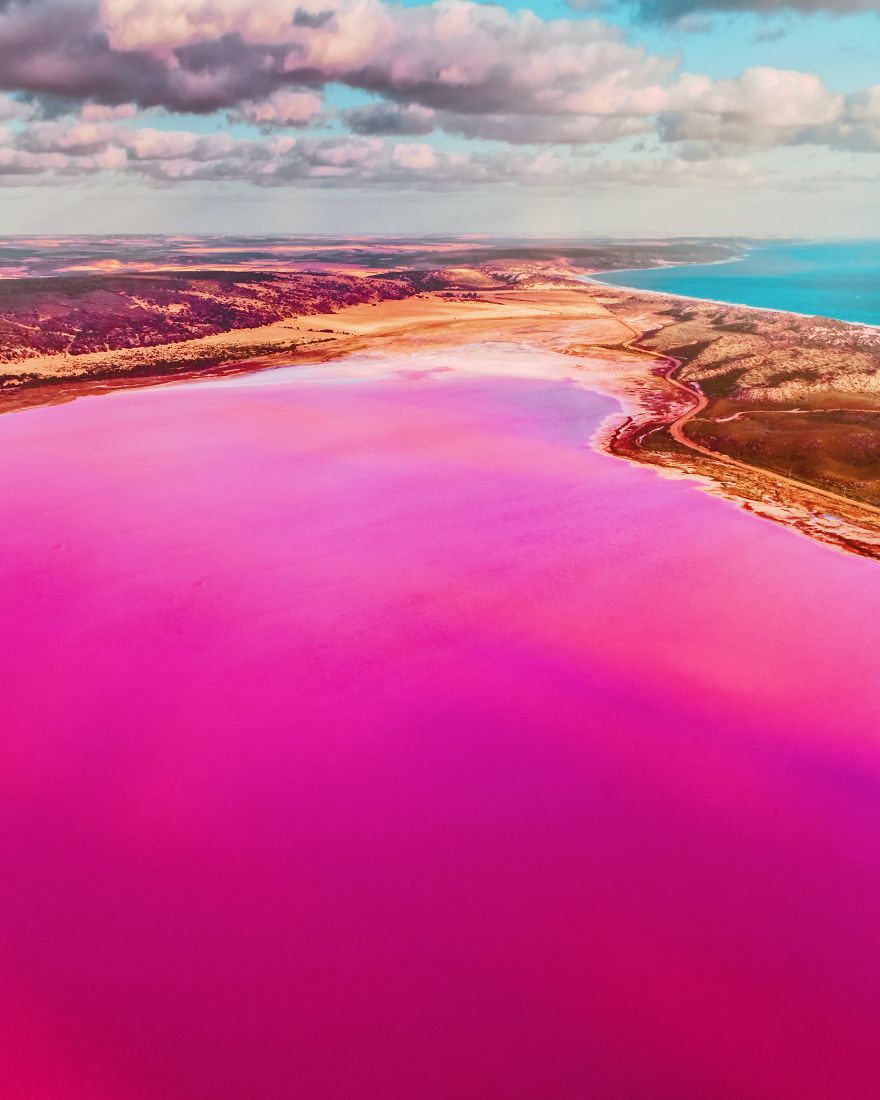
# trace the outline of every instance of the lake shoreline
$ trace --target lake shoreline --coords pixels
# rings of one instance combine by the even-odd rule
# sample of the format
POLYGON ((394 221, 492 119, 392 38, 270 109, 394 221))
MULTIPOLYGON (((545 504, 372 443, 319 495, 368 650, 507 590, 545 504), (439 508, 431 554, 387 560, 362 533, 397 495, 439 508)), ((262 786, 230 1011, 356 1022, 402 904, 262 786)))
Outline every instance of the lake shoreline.
MULTIPOLYGON (((288 1081, 332 1082, 326 1097, 363 1095, 364 1064, 383 1082, 400 1080, 401 1050, 413 1072, 394 1096, 418 1095, 428 1067, 434 1096, 571 1096, 572 1079, 601 1096, 746 1095, 797 1095, 802 1080, 855 1098, 860 1073, 877 1067, 876 858, 865 838, 880 829, 880 803, 866 796, 880 771, 877 741, 880 572, 870 562, 831 552, 697 491, 585 445, 612 406, 592 378, 614 381, 612 361, 571 350, 581 321, 571 319, 557 352, 482 346, 430 335, 319 367, 143 390, 0 418, 4 530, 1 660, 12 689, 3 694, 4 879, 21 905, 6 912, 5 942, 16 963, 10 1046, 31 1066, 36 1021, 40 1064, 59 1065, 77 1006, 76 1052, 110 1068, 102 1098, 124 1095, 115 1067, 169 1050, 154 1096, 240 1095, 285 1096, 288 1081), (363 1056, 349 1075, 334 1077, 341 1034, 363 1056), (689 1092, 695 1033, 702 1048, 700 1088, 689 1092), (438 1035, 454 1056, 436 1059, 438 1035)), ((633 353, 632 380, 665 388, 633 353)), ((511 326, 527 341, 534 317, 511 326)))
MULTIPOLYGON (((833 321, 824 322, 754 307, 729 306, 657 292, 630 291, 567 271, 546 276, 541 286, 433 292, 279 322, 256 329, 240 329, 181 344, 95 353, 57 360, 57 370, 70 371, 72 359, 84 359, 93 371, 76 378, 60 376, 2 389, 0 411, 14 411, 109 393, 249 374, 292 365, 310 366, 352 355, 398 354, 408 349, 441 348, 454 357, 466 344, 507 341, 575 357, 596 390, 614 396, 624 412, 596 434, 601 448, 615 456, 713 485, 716 492, 748 509, 838 548, 869 557, 880 557, 880 517, 861 488, 852 496, 847 485, 817 483, 810 472, 795 477, 771 455, 764 465, 736 443, 725 442, 732 430, 726 423, 724 440, 700 438, 714 424, 741 419, 740 405, 717 401, 697 418, 689 414, 711 375, 700 365, 711 349, 730 343, 730 354, 748 364, 756 344, 781 356, 782 364, 802 355, 804 341, 832 342, 821 362, 848 364, 834 343, 844 347, 854 339, 871 341, 875 330, 833 321), (170 364, 162 373, 150 374, 151 360, 170 364), (193 367, 208 351, 215 360, 208 366, 193 367)), ((44 361, 44 369, 56 369, 54 362, 44 361)))

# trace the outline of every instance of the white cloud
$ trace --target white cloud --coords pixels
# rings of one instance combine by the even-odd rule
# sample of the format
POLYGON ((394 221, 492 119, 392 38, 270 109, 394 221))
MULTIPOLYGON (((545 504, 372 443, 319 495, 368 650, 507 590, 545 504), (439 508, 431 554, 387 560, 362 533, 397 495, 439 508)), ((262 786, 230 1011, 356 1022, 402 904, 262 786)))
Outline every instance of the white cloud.
POLYGON ((261 101, 248 100, 230 114, 231 120, 247 122, 265 131, 281 128, 300 128, 316 123, 320 117, 322 105, 321 96, 311 91, 298 91, 281 89, 261 101))

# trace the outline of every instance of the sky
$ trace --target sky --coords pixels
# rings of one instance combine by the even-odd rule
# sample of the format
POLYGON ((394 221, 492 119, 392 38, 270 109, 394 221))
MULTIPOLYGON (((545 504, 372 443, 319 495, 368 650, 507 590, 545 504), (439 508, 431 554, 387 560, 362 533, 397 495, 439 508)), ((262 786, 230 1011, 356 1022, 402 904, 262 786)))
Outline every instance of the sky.
POLYGON ((503 5, 457 0, 395 4, 379 0, 0 0, 0 233, 492 233, 590 235, 876 236, 880 191, 880 0, 511 0, 503 5))

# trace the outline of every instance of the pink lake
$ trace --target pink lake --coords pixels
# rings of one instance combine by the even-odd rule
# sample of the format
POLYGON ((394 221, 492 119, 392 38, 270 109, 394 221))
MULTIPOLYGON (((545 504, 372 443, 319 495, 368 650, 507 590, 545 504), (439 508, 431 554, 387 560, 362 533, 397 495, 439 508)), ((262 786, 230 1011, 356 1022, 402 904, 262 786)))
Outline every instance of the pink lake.
POLYGON ((0 417, 0 646, 5 683, 0 706, 0 1082, 9 1100, 748 1100, 876 1097, 880 1072, 880 566, 812 543, 695 487, 598 454, 588 441, 614 402, 579 385, 558 357, 488 346, 386 361, 375 358, 113 395, 0 417))

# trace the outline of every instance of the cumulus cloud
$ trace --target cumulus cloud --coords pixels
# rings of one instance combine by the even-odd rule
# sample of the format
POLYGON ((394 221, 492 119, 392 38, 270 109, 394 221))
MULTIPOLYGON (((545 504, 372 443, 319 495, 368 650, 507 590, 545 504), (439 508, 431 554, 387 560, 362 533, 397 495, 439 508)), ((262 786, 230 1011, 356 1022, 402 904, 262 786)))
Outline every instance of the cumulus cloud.
POLYGON ((735 80, 710 81, 704 78, 696 78, 683 84, 674 110, 658 115, 658 132, 666 142, 700 142, 763 148, 799 145, 822 145, 832 149, 860 151, 880 151, 880 85, 850 95, 829 91, 817 76, 797 72, 758 67, 748 70, 735 80))
POLYGON ((721 144, 757 149, 810 143, 835 148, 879 150, 877 88, 848 95, 832 91, 814 74, 755 66, 733 79, 717 80, 687 74, 660 85, 593 89, 568 93, 560 113, 541 114, 515 111, 474 113, 384 102, 353 108, 342 113, 342 120, 354 133, 421 136, 440 130, 466 138, 499 141, 511 144, 605 145, 627 138, 656 134, 664 143, 707 143, 704 157, 721 144), (580 110, 567 109, 575 102, 580 110))
POLYGON ((309 11, 303 8, 297 8, 292 19, 293 25, 299 27, 306 27, 310 29, 318 29, 325 27, 333 21, 335 14, 335 10, 329 10, 309 11))
POLYGON ((392 152, 392 161, 394 165, 418 171, 427 170, 434 168, 438 160, 437 154, 431 145, 422 143, 418 144, 399 144, 394 146, 392 152))
POLYGON ((535 152, 510 148, 487 152, 441 152, 424 143, 387 142, 375 137, 352 136, 331 138, 280 136, 238 140, 225 134, 210 135, 132 127, 121 122, 87 123, 77 118, 66 124, 47 119, 24 133, 0 127, 0 183, 66 180, 109 171, 161 185, 199 181, 243 181, 264 187, 295 184, 319 187, 372 187, 444 190, 465 186, 490 185, 570 189, 628 185, 658 187, 687 187, 708 178, 721 186, 747 186, 761 182, 762 176, 750 166, 731 159, 696 166, 677 156, 653 161, 584 160, 549 151, 535 152))
POLYGON ((434 110, 414 104, 403 105, 392 103, 378 103, 346 109, 341 114, 342 121, 356 134, 367 135, 377 134, 421 136, 431 133, 436 126, 434 110))
POLYGON ((499 141, 512 144, 609 144, 622 138, 636 136, 652 131, 655 126, 649 117, 637 114, 554 116, 545 117, 533 115, 500 114, 472 115, 441 112, 435 115, 437 126, 447 132, 467 138, 499 141))
POLYGON ((138 114, 138 109, 135 104, 127 103, 119 104, 115 106, 97 103, 85 103, 80 112, 80 117, 87 122, 101 122, 122 119, 135 119, 138 114))
POLYGON ((34 117, 38 110, 36 104, 22 100, 14 96, 0 94, 0 122, 18 119, 22 120, 34 117))
POLYGON ((321 116, 322 100, 320 95, 310 91, 298 91, 282 89, 262 100, 256 101, 251 100, 245 101, 236 109, 228 113, 231 121, 244 121, 266 131, 282 128, 299 128, 316 123, 321 116))
POLYGON ((845 97, 844 105, 839 117, 831 122, 807 128, 801 136, 802 143, 825 144, 832 148, 860 152, 880 151, 880 84, 845 97))
POLYGON ((318 87, 331 81, 370 91, 394 101, 466 113, 505 112, 515 103, 517 113, 613 112, 634 95, 650 94, 673 70, 674 62, 626 44, 617 30, 593 20, 544 20, 528 11, 510 12, 503 8, 460 0, 444 0, 407 9, 375 0, 345 0, 333 10, 303 5, 292 14, 286 0, 226 0, 220 5, 211 0, 152 0, 9 0, 0 10, 0 83, 8 89, 184 111, 209 112, 265 99, 283 87, 318 87))
POLYGON ((407 181, 420 186, 556 180, 569 186, 606 181, 613 161, 572 158, 553 151, 563 145, 598 148, 637 138, 671 147, 673 156, 620 162, 621 180, 669 184, 689 170, 705 174, 715 162, 731 166, 728 179, 742 179, 739 156, 755 149, 812 144, 847 150, 880 150, 880 90, 873 88, 843 96, 811 74, 763 67, 723 81, 679 72, 677 61, 630 45, 616 28, 593 19, 543 19, 529 11, 456 0, 404 7, 377 0, 305 0, 293 7, 284 0, 26 0, 0 0, 0 121, 8 122, 3 139, 5 172, 50 178, 104 171, 141 175, 159 182, 193 179, 239 179, 261 184, 407 181), (346 137, 320 140, 282 133, 327 121, 320 98, 326 85, 335 83, 372 94, 373 102, 339 112, 346 137), (215 114, 253 127, 263 138, 237 139, 153 127, 163 112, 215 114), (449 153, 393 138, 426 138, 435 131, 507 147, 495 152, 449 153), (138 116, 150 108, 150 126, 138 116))
POLYGON ((785 141, 804 127, 832 123, 840 116, 844 103, 844 95, 830 92, 816 75, 755 66, 736 79, 711 81, 707 78, 694 78, 681 84, 677 96, 669 100, 671 109, 660 113, 659 124, 661 136, 669 141, 686 140, 726 140, 757 145, 767 145, 785 141))

